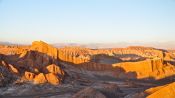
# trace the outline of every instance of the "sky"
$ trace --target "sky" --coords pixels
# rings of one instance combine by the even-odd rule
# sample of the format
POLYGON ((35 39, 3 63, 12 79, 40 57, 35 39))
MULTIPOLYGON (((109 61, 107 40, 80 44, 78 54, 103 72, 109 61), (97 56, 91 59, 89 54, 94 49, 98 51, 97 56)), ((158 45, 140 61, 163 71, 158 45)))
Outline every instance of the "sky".
POLYGON ((51 43, 106 43, 129 42, 175 42, 175 0, 0 0, 0 41, 18 43, 30 43, 35 40, 42 40, 51 43))

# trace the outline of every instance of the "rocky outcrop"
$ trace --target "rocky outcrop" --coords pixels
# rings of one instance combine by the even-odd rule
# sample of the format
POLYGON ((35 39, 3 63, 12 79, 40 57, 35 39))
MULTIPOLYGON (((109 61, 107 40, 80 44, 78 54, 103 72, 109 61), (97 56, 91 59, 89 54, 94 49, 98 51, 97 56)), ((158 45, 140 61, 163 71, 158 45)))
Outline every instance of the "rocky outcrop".
POLYGON ((30 50, 26 51, 19 56, 20 58, 17 62, 18 65, 23 69, 26 79, 30 81, 34 81, 35 84, 41 84, 49 82, 50 83, 55 85, 60 84, 64 77, 64 72, 61 67, 56 64, 58 64, 57 53, 57 49, 49 45, 44 42, 40 41, 36 41, 34 42, 33 42, 31 47, 30 50))
POLYGON ((52 73, 49 73, 45 75, 47 80, 50 84, 56 85, 60 84, 61 80, 62 79, 58 78, 58 76, 52 73))
POLYGON ((44 74, 43 73, 39 73, 39 74, 35 76, 34 80, 34 84, 42 84, 47 83, 47 80, 44 74))
POLYGON ((49 65, 45 68, 49 71, 48 72, 56 74, 64 75, 64 71, 58 66, 54 64, 50 64, 52 65, 49 65))
POLYGON ((152 88, 149 89, 144 92, 148 94, 149 95, 145 98, 174 98, 175 96, 175 82, 173 82, 173 83, 158 87, 152 88))
POLYGON ((56 63, 56 60, 46 54, 38 52, 39 51, 27 51, 27 52, 23 57, 18 60, 17 59, 17 64, 22 68, 30 71, 33 72, 37 70, 40 72, 44 72, 45 71, 45 67, 48 65, 53 64, 51 63, 56 63))
POLYGON ((13 66, 14 65, 9 64, 9 66, 8 64, 9 68, 13 73, 18 74, 19 74, 19 73, 18 69, 13 66))
POLYGON ((53 57, 54 59, 58 59, 58 53, 57 48, 55 48, 48 44, 42 41, 34 41, 32 44, 31 48, 29 49, 31 50, 40 52, 48 55, 49 56, 53 57))
POLYGON ((58 53, 58 58, 63 61, 70 62, 75 64, 79 64, 87 62, 90 60, 89 53, 90 55, 89 51, 90 50, 86 48, 74 47, 64 47, 66 48, 62 48, 58 49, 59 55, 58 53))
POLYGON ((34 79, 35 78, 35 74, 31 72, 27 72, 26 70, 25 74, 24 74, 26 79, 30 81, 34 79))
MULTIPOLYGON (((57 74, 51 73, 43 74, 45 73, 39 73, 37 76, 35 73, 29 72, 26 71, 25 74, 25 78, 29 81, 33 81, 35 85, 36 84, 40 84, 47 83, 47 82, 51 84, 56 85, 60 84, 63 79, 63 77, 59 77, 57 74)), ((60 74, 58 75, 62 75, 64 74, 60 74)))
POLYGON ((146 78, 150 78, 159 79, 174 75, 175 73, 175 67, 172 65, 166 62, 163 62, 163 60, 159 58, 156 58, 152 59, 148 59, 143 61, 135 62, 124 62, 116 64, 113 64, 114 69, 116 67, 121 68, 123 69, 125 73, 130 73, 128 72, 134 73, 136 74, 136 78, 141 79, 146 78))
POLYGON ((46 73, 45 67, 48 65, 52 64, 56 64, 57 66, 58 62, 57 56, 58 52, 57 54, 57 49, 53 47, 52 46, 45 43, 45 42, 40 41, 37 41, 33 42, 31 47, 30 50, 24 52, 18 57, 21 58, 16 61, 19 66, 24 68, 24 69, 28 70, 32 72, 41 72, 46 73))

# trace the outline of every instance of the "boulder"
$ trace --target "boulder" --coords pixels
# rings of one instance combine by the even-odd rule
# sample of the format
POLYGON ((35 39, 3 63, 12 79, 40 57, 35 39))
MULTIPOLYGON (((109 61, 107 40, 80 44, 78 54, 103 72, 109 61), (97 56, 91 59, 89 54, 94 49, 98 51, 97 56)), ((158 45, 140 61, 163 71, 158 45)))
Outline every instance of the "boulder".
POLYGON ((43 73, 39 73, 39 74, 35 76, 34 80, 34 84, 42 84, 47 82, 47 81, 44 74, 43 73))
POLYGON ((52 65, 49 65, 45 68, 49 71, 48 72, 56 74, 64 75, 64 71, 58 66, 54 64, 50 64, 52 65))
POLYGON ((13 73, 18 74, 20 72, 16 69, 18 68, 16 68, 12 65, 10 64, 8 65, 10 69, 13 73))
POLYGON ((35 78, 35 74, 34 73, 25 71, 25 78, 30 81, 34 79, 35 78))
POLYGON ((56 75, 52 73, 49 73, 45 75, 47 80, 50 84, 56 85, 60 84, 60 80, 56 75))
POLYGON ((7 68, 8 64, 3 60, 1 60, 1 64, 2 66, 6 66, 7 68))

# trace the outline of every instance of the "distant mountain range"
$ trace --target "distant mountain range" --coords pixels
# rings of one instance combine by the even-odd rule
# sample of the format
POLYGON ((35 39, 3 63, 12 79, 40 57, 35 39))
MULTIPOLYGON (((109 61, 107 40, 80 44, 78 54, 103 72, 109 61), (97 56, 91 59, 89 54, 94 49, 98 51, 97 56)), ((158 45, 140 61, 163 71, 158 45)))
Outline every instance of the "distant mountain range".
POLYGON ((0 42, 1 45, 16 45, 14 43, 8 42, 0 42))
MULTIPOLYGON (((174 51, 175 47, 175 42, 173 41, 171 42, 144 42, 146 43, 142 42, 130 42, 132 43, 126 42, 110 43, 87 43, 83 44, 79 43, 55 43, 51 45, 55 45, 54 46, 59 48, 69 46, 83 47, 95 49, 106 48, 121 48, 131 46, 139 46, 152 47, 162 49, 173 49, 174 51)), ((9 42, 2 42, 1 40, 0 44, 3 45, 28 45, 26 44, 21 44, 9 42)))
POLYGON ((132 42, 134 43, 124 42, 119 42, 117 43, 89 43, 85 44, 71 43, 60 43, 52 44, 56 47, 61 47, 70 46, 74 46, 83 47, 96 49, 103 48, 121 48, 131 46, 139 46, 152 47, 162 49, 175 49, 175 42, 152 42, 142 43, 140 42, 136 43, 132 42))
POLYGON ((10 42, 6 42, 0 41, 0 45, 28 45, 26 44, 22 44, 10 42))

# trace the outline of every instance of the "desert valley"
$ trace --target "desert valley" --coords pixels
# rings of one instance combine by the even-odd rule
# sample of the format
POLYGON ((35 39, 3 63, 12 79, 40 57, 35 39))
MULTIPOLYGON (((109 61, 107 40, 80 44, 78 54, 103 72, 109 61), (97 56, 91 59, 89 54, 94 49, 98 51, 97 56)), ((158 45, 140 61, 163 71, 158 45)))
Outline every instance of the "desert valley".
POLYGON ((0 0, 0 98, 175 98, 175 13, 175 0, 0 0))
POLYGON ((26 46, 20 45, 0 45, 0 97, 3 98, 174 98, 175 94, 175 51, 171 50, 155 49, 157 48, 147 47, 134 46, 123 48, 99 49, 94 49, 79 47, 69 47, 57 48, 45 42, 41 41, 35 41, 30 45, 26 46))

